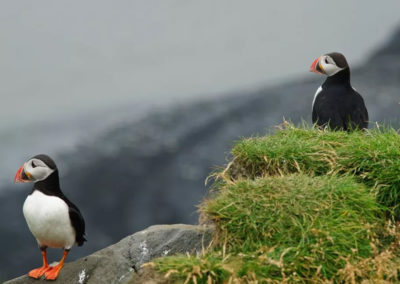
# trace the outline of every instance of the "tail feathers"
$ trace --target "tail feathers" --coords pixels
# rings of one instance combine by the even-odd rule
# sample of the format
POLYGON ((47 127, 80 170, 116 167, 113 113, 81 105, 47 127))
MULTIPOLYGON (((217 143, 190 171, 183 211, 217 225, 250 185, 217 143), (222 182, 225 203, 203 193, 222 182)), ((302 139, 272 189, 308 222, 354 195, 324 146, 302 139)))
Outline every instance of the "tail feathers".
POLYGON ((85 242, 87 241, 85 237, 83 236, 84 235, 80 236, 76 238, 76 242, 78 246, 82 246, 84 243, 85 242))

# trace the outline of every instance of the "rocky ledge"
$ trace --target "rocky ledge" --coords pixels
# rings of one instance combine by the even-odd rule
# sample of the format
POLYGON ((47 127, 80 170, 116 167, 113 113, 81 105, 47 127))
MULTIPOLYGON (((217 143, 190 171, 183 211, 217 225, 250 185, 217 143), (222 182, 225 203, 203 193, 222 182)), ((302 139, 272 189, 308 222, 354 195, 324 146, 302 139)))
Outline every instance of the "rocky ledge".
MULTIPOLYGON (((57 280, 51 282, 56 283, 77 283, 81 284, 122 283, 131 282, 143 263, 148 262, 154 258, 179 253, 197 253, 210 243, 212 230, 211 226, 199 226, 191 225, 178 224, 174 225, 160 225, 152 226, 142 231, 138 232, 123 239, 117 243, 73 262, 66 263, 57 280)), ((26 275, 8 281, 4 283, 9 284, 50 283, 44 279, 38 280, 30 278, 26 275)))

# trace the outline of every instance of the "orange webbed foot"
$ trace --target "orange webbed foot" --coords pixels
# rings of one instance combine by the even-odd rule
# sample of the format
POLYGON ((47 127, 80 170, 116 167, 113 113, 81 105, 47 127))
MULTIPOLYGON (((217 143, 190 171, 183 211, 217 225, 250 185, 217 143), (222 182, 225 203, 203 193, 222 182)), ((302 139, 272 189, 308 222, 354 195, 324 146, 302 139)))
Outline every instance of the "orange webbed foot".
POLYGON ((62 267, 62 265, 57 265, 53 267, 49 267, 49 268, 45 273, 45 279, 48 280, 53 280, 57 279, 57 278, 62 267))
POLYGON ((36 279, 40 278, 43 274, 51 268, 50 266, 45 266, 35 269, 31 270, 28 274, 28 276, 36 279))

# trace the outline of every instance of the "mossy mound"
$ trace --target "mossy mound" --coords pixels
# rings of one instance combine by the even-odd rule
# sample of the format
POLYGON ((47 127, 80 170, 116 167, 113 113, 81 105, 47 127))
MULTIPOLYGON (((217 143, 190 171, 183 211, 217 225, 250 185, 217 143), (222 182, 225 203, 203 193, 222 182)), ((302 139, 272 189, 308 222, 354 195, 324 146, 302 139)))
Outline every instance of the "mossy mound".
POLYGON ((326 176, 312 177, 302 174, 291 174, 293 175, 258 178, 254 180, 243 180, 222 186, 215 198, 205 201, 200 208, 216 225, 218 233, 215 238, 216 246, 201 257, 189 257, 185 256, 162 258, 155 262, 159 270, 178 280, 186 280, 189 275, 199 283, 208 283, 209 279, 218 283, 230 278, 244 280, 254 279, 268 281, 299 281, 336 280, 340 278, 340 271, 348 265, 354 266, 362 260, 373 257, 377 247, 385 247, 393 238, 387 234, 385 244, 377 240, 383 237, 384 225, 383 209, 375 201, 373 194, 351 177, 326 176))
POLYGON ((370 242, 377 237, 377 232, 382 231, 384 220, 381 209, 374 200, 374 196, 362 186, 349 177, 311 177, 301 174, 279 177, 267 177, 254 180, 244 180, 223 187, 220 193, 215 199, 211 199, 203 204, 202 209, 217 226, 220 231, 220 236, 225 240, 230 252, 235 253, 261 250, 268 252, 263 254, 267 259, 282 263, 281 267, 271 266, 269 273, 275 273, 278 277, 284 269, 284 274, 290 274, 294 272, 305 277, 310 277, 318 271, 326 278, 331 278, 339 268, 343 267, 347 258, 357 259, 371 256, 372 252, 370 242))
POLYGON ((259 176, 294 173, 300 172, 313 175, 353 174, 357 180, 373 190, 376 190, 378 202, 392 209, 396 220, 400 220, 400 135, 394 129, 376 129, 365 132, 358 131, 352 132, 334 131, 324 131, 316 129, 296 128, 290 125, 274 134, 259 138, 250 138, 239 141, 232 150, 233 156, 233 161, 227 171, 232 179, 243 178, 254 178, 259 176))
POLYGON ((387 212, 397 212, 397 188, 400 184, 394 176, 400 171, 400 156, 400 136, 393 130, 347 133, 295 128, 290 126, 270 136, 242 140, 233 148, 233 159, 225 171, 218 173, 213 195, 199 206, 204 218, 214 223, 217 229, 213 244, 198 256, 174 256, 158 259, 153 264, 156 271, 164 274, 170 281, 186 283, 221 283, 233 281, 246 283, 254 281, 261 283, 338 283, 342 281, 356 283, 367 280, 373 283, 382 281, 391 282, 399 281, 400 261, 397 255, 400 234, 387 212))

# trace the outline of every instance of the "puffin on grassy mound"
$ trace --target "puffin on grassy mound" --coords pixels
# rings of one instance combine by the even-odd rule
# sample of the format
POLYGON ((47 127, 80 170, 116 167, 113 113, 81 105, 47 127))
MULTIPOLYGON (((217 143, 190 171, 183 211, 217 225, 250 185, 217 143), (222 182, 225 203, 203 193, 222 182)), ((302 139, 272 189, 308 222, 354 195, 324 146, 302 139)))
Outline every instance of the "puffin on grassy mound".
POLYGON ((362 96, 351 86, 350 79, 350 69, 346 59, 341 53, 333 52, 321 56, 314 60, 309 71, 320 74, 324 74, 328 76, 324 83, 316 91, 312 105, 312 122, 318 126, 327 127, 333 130, 345 130, 368 129, 368 112, 365 106, 362 96))
POLYGON ((46 279, 53 280, 57 278, 69 251, 73 245, 82 246, 86 239, 84 238, 85 230, 85 222, 79 210, 62 192, 60 188, 58 170, 53 160, 47 155, 42 154, 33 157, 23 164, 18 170, 13 181, 17 183, 34 182, 33 190, 26 199, 23 206, 23 212, 27 223, 30 230, 36 239, 42 254, 43 262, 43 266, 39 268, 31 270, 28 275, 34 278, 39 278, 44 274, 46 279), (48 266, 46 251, 48 247, 64 249, 63 257, 57 265, 53 266, 48 266))

